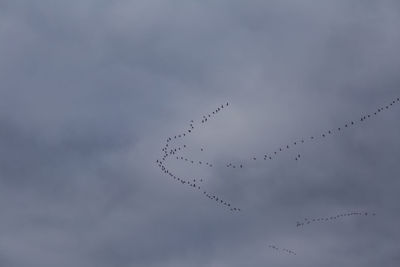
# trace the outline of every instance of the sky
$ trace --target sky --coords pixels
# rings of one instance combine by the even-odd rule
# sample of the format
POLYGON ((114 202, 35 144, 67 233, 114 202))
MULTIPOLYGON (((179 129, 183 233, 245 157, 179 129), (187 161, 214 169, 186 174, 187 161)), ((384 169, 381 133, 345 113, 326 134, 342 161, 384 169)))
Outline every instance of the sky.
POLYGON ((395 0, 370 1, 284 0, 259 1, 124 0, 117 1, 89 0, 48 0, 30 1, 0 0, 0 266, 36 267, 141 266, 152 267, 311 266, 394 267, 400 265, 399 195, 400 183, 400 102, 384 108, 400 96, 400 30, 400 2, 395 0), (201 190, 182 184, 160 170, 156 162, 162 157, 167 138, 185 132, 194 119, 195 130, 183 138, 171 141, 171 146, 187 146, 177 153, 189 162, 170 156, 161 164, 183 179, 202 178, 201 190), (241 209, 236 212, 204 196, 203 189, 241 209), (226 106, 202 124, 203 117, 222 105, 226 106), (309 219, 328 218, 332 219, 307 223, 309 219), (307 140, 303 145, 293 145, 303 137, 307 140), (263 160, 264 153, 274 156, 272 160, 263 160), (364 215, 335 216, 356 212, 364 215), (228 166, 243 162, 244 168, 228 166), (190 164, 191 158, 204 164, 190 164))

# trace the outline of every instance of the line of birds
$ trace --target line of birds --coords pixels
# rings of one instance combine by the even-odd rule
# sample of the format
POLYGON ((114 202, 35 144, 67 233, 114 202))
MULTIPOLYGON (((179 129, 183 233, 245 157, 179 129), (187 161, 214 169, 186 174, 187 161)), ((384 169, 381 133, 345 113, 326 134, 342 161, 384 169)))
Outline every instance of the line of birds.
POLYGON ((350 213, 344 213, 333 216, 317 218, 310 219, 306 218, 305 217, 304 222, 301 222, 297 221, 296 223, 296 227, 300 227, 309 224, 319 222, 325 222, 334 220, 346 217, 355 216, 367 216, 371 215, 372 216, 376 216, 376 213, 362 212, 352 212, 350 213))
MULTIPOLYGON (((354 120, 344 123, 342 127, 338 127, 334 129, 329 129, 318 135, 312 135, 307 138, 300 138, 292 143, 281 146, 273 152, 264 154, 263 157, 252 156, 249 160, 252 161, 256 161, 261 158, 265 161, 268 160, 272 160, 277 157, 280 153, 306 143, 324 139, 334 134, 339 133, 348 128, 352 127, 358 123, 361 123, 377 115, 383 111, 387 110, 400 101, 400 97, 391 101, 390 103, 383 107, 377 108, 377 110, 373 112, 366 115, 361 116, 358 120, 354 120)), ((225 167, 239 169, 244 168, 245 164, 243 162, 237 163, 228 162, 225 167)), ((300 155, 298 154, 295 158, 295 160, 300 160, 300 155)))
POLYGON ((268 247, 277 251, 282 251, 291 255, 297 255, 297 253, 296 253, 292 250, 291 250, 284 248, 280 248, 274 245, 269 245, 268 247))
POLYGON ((235 212, 239 212, 242 210, 239 208, 235 207, 230 203, 215 195, 210 193, 202 188, 199 184, 203 183, 203 179, 195 179, 189 180, 191 179, 185 179, 177 176, 172 172, 168 169, 166 167, 161 161, 157 160, 156 162, 163 173, 169 176, 169 177, 177 182, 179 182, 183 185, 187 185, 193 189, 197 189, 198 191, 202 191, 203 195, 210 199, 215 201, 219 204, 224 206, 230 210, 231 211, 235 212))
MULTIPOLYGON (((202 188, 199 184, 203 183, 203 179, 185 179, 177 176, 166 167, 165 163, 166 159, 170 156, 175 155, 175 159, 180 160, 194 164, 205 165, 209 167, 213 167, 212 163, 201 161, 195 161, 182 156, 178 156, 177 154, 187 148, 186 143, 182 146, 170 147, 173 141, 185 137, 189 134, 193 132, 195 123, 192 119, 190 122, 190 129, 188 129, 186 133, 179 134, 172 137, 168 137, 165 146, 160 150, 164 153, 161 158, 156 160, 156 163, 163 173, 167 175, 172 179, 177 182, 181 183, 182 185, 186 185, 203 193, 204 196, 211 200, 213 200, 217 203, 224 206, 233 212, 239 212, 242 210, 239 208, 234 206, 230 203, 215 195, 210 193, 202 188)), ((214 110, 212 114, 208 114, 208 117, 203 115, 201 122, 203 124, 208 121, 214 115, 221 111, 225 107, 229 105, 228 101, 225 106, 222 105, 214 110)), ((202 147, 199 151, 205 151, 202 147)))
MULTIPOLYGON (((175 155, 174 159, 184 161, 188 163, 200 165, 205 165, 209 167, 213 167, 213 164, 210 163, 205 161, 198 160, 194 160, 185 156, 179 156, 179 152, 182 152, 187 146, 185 143, 183 146, 173 147, 175 148, 170 148, 168 152, 166 154, 165 146, 162 150, 164 153, 163 161, 164 161, 170 156, 175 155)), ((200 151, 203 152, 204 150, 204 148, 200 148, 200 151)))
MULTIPOLYGON (((199 160, 197 161, 186 157, 180 156, 175 156, 175 159, 178 160, 184 161, 192 164, 203 165, 205 165, 209 167, 213 167, 213 164, 199 160)), ((169 155, 176 155, 178 151, 181 151, 181 147, 179 147, 172 150, 171 150, 169 155)), ((187 145, 183 145, 183 148, 187 148, 187 145)), ((200 151, 204 151, 203 147, 202 149, 201 147, 200 151)))
POLYGON ((178 160, 182 160, 186 162, 190 162, 192 164, 196 164, 201 165, 203 164, 209 167, 213 167, 213 165, 211 163, 207 162, 199 161, 195 161, 191 159, 189 159, 185 157, 181 156, 182 157, 176 156, 177 161, 178 160))

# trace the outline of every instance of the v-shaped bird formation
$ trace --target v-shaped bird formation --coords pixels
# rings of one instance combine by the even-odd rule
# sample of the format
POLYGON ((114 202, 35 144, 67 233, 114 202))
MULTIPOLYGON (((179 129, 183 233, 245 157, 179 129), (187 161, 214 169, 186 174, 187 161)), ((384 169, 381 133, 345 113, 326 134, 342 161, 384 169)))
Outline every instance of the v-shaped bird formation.
MULTIPOLYGON (((202 183, 203 179, 196 179, 178 176, 173 172, 167 168, 166 161, 169 158, 180 161, 190 165, 196 165, 210 168, 214 167, 214 164, 204 159, 193 159, 181 154, 190 146, 186 144, 176 145, 173 144, 177 142, 183 140, 188 136, 194 133, 197 128, 203 126, 214 118, 221 112, 229 106, 229 102, 219 106, 211 112, 207 113, 197 120, 190 120, 189 124, 186 130, 181 131, 174 135, 169 136, 161 150, 162 152, 161 158, 156 160, 156 163, 163 173, 167 174, 170 178, 193 189, 196 189, 206 197, 227 208, 232 211, 241 211, 241 209, 232 206, 232 204, 218 196, 209 192, 202 187, 202 183)), ((246 164, 250 162, 265 161, 265 162, 276 159, 280 154, 286 151, 290 151, 297 147, 305 145, 310 143, 327 139, 331 136, 339 134, 348 129, 353 128, 379 115, 383 112, 388 110, 394 105, 400 103, 400 98, 395 98, 386 105, 377 108, 373 111, 362 115, 356 119, 350 120, 337 127, 327 129, 318 134, 307 136, 309 137, 301 137, 296 140, 286 144, 279 146, 276 150, 266 153, 261 156, 252 156, 247 161, 237 162, 230 162, 226 163, 225 167, 239 170, 245 168, 246 164)), ((302 225, 311 223, 314 220, 318 222, 330 220, 330 218, 318 218, 298 224, 302 225)), ((298 161, 302 156, 297 152, 294 160, 298 161)), ((205 147, 201 147, 199 152, 203 152, 205 147)), ((334 216, 335 219, 341 217, 334 216)))
MULTIPOLYGON (((166 160, 169 158, 181 161, 191 165, 195 165, 204 166, 210 168, 215 165, 204 159, 192 159, 181 154, 190 147, 186 144, 173 146, 173 144, 192 134, 199 126, 203 126, 215 117, 220 112, 229 106, 229 102, 218 107, 213 111, 204 115, 197 121, 191 120, 187 129, 167 138, 165 145, 161 148, 162 153, 161 158, 156 160, 156 163, 162 172, 175 181, 192 189, 201 193, 202 195, 233 212, 240 212, 241 208, 234 207, 231 203, 217 195, 211 193, 204 188, 204 180, 201 178, 195 178, 181 177, 177 175, 167 167, 166 160)), ((297 147, 329 138, 330 136, 337 135, 348 129, 353 128, 367 121, 372 118, 379 116, 383 112, 388 110, 394 105, 400 103, 400 98, 396 98, 386 105, 382 106, 371 112, 362 115, 356 119, 350 120, 334 128, 327 129, 317 134, 299 138, 289 143, 279 146, 276 150, 266 153, 261 156, 255 155, 251 156, 247 161, 237 162, 227 162, 225 167, 239 170, 244 168, 247 163, 261 161, 266 162, 277 158, 282 153, 286 151, 290 151, 297 147)), ((353 216, 360 216, 364 217, 371 216, 376 216, 376 213, 365 212, 357 212, 343 213, 333 216, 313 218, 305 218, 304 220, 296 222, 296 227, 302 227, 310 224, 319 223, 324 223, 334 221, 353 216)), ((288 255, 297 255, 294 251, 286 248, 280 248, 274 245, 269 245, 270 248, 276 251, 284 252, 288 255)), ((302 156, 297 152, 294 160, 298 161, 302 156)), ((198 152, 203 152, 205 147, 201 147, 198 152)))
MULTIPOLYGON (((186 144, 179 146, 172 146, 173 142, 177 140, 181 140, 187 136, 193 133, 197 127, 196 123, 203 125, 209 121, 225 108, 229 106, 228 101, 226 104, 218 107, 213 111, 204 116, 197 122, 193 120, 190 121, 189 126, 187 130, 167 138, 164 146, 161 150, 163 153, 161 159, 157 159, 156 163, 163 173, 169 176, 173 180, 177 182, 187 186, 202 193, 204 196, 218 204, 223 206, 233 212, 238 212, 242 210, 238 207, 234 207, 231 203, 217 195, 211 193, 203 188, 202 184, 204 179, 194 178, 180 177, 166 167, 166 160, 170 157, 179 160, 192 164, 203 165, 209 167, 213 167, 213 164, 206 161, 198 160, 194 160, 177 154, 182 151, 188 147, 186 144)), ((204 147, 199 150, 204 152, 204 147)))

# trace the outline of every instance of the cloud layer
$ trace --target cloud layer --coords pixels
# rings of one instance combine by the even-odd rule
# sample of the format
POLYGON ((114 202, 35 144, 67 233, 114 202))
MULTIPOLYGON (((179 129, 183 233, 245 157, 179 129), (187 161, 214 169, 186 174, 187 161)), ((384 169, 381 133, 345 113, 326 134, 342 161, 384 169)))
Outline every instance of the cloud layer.
POLYGON ((394 105, 380 114, 339 133, 283 153, 273 161, 252 160, 242 169, 227 168, 226 164, 258 157, 302 138, 317 135, 374 112, 399 97, 400 41, 400 4, 396 1, 367 2, 363 1, 174 1, 147 0, 133 1, 0 1, 0 150, 0 266, 216 266, 394 266, 400 265, 399 196, 400 104, 394 105), (186 129, 192 119, 197 121, 228 100, 229 106, 176 145, 188 145, 181 153, 186 157, 212 163, 213 167, 194 165, 172 158, 165 162, 180 177, 202 177, 204 188, 241 208, 241 212, 233 213, 196 191, 173 181, 156 166, 166 139, 186 129), (295 222, 315 218, 324 218, 352 212, 375 212, 376 216, 353 216, 297 227, 295 222))

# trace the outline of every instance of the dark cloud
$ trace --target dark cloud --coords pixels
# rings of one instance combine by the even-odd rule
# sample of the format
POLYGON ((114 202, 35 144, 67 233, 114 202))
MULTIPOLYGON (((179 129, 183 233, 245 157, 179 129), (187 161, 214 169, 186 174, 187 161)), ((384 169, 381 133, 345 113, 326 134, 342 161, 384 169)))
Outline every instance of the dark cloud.
POLYGON ((400 103, 360 123, 360 117, 374 112, 399 96, 400 34, 396 27, 400 21, 400 6, 397 1, 304 1, 296 3, 292 1, 202 1, 120 1, 116 3, 85 0, 68 2, 54 1, 0 1, 0 207, 2 214, 0 225, 0 265, 9 266, 289 266, 399 266, 398 204, 400 133, 399 121, 400 103), (188 146, 182 153, 186 158, 212 163, 213 167, 167 159, 166 164, 178 177, 203 178, 203 188, 241 208, 241 212, 232 212, 185 185, 180 184, 161 172, 155 163, 167 138, 186 130, 191 119, 197 121, 228 100, 230 105, 176 144, 188 146), (358 211, 376 212, 376 216, 360 217, 354 216, 299 228, 295 223, 306 218, 323 218, 358 211), (355 125, 322 139, 321 134, 353 121, 358 121, 355 125), (292 147, 272 160, 262 160, 264 153, 270 154, 288 144, 292 147), (292 143, 311 136, 319 137, 315 141, 294 147, 292 143), (244 168, 226 168, 228 162, 243 162, 244 168), (295 256, 280 250, 270 249, 271 245, 297 252, 295 256))

